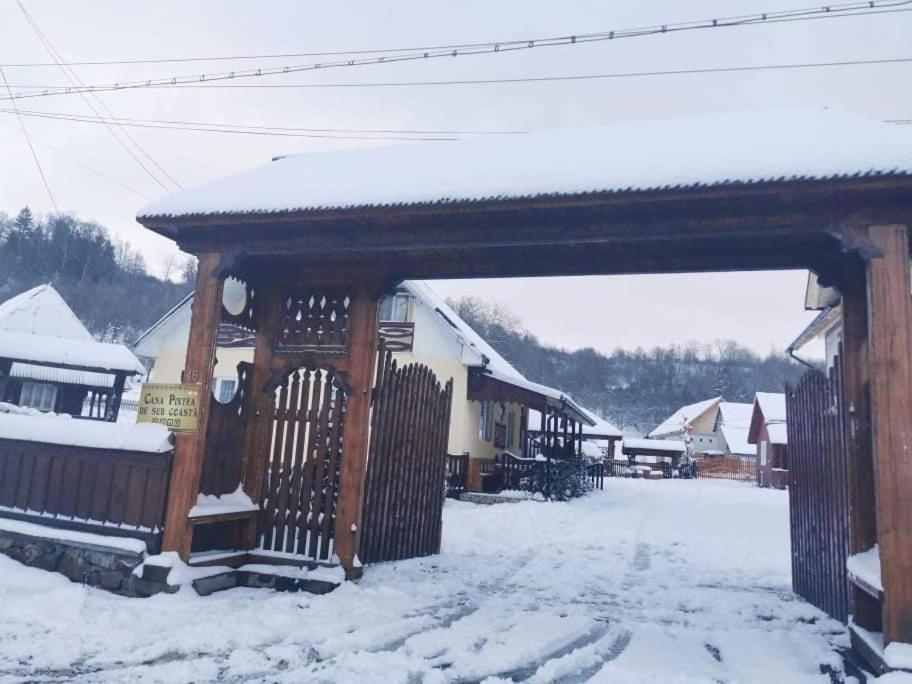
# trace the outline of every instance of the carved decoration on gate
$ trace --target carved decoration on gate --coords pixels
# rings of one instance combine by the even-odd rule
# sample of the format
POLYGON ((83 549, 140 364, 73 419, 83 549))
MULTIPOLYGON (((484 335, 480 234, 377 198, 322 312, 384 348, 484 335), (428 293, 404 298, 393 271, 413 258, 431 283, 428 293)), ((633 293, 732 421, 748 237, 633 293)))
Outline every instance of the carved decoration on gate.
POLYGON ((280 326, 275 338, 274 348, 276 352, 317 351, 324 353, 345 353, 349 346, 349 309, 351 302, 351 296, 345 292, 296 288, 283 294, 281 306, 280 326))
POLYGON ((250 283, 235 277, 231 276, 231 279, 243 282, 245 289, 245 300, 243 308, 238 313, 232 313, 225 307, 223 301, 221 316, 222 323, 238 327, 251 333, 255 333, 257 329, 256 323, 255 306, 256 291, 250 283))

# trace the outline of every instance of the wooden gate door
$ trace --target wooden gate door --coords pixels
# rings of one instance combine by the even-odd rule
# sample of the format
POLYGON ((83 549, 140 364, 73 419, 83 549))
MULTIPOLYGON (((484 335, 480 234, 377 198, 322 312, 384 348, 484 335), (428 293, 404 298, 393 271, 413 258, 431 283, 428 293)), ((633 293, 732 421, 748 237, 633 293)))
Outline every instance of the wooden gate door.
POLYGON ((846 622, 850 611, 849 582, 846 569, 850 530, 847 483, 847 467, 848 463, 846 405, 843 389, 841 360, 837 357, 828 377, 817 371, 809 371, 795 387, 787 387, 787 421, 790 480, 789 491, 793 588, 795 592, 836 619, 846 622))
POLYGON ((335 515, 339 492, 343 426, 346 408, 347 389, 332 368, 306 367, 295 368, 278 381, 274 391, 267 468, 261 504, 262 511, 259 524, 260 549, 297 555, 320 561, 328 561, 332 558, 335 515))
POLYGON ((431 369, 419 364, 411 364, 398 368, 390 353, 380 349, 372 406, 371 428, 365 500, 363 511, 360 559, 365 563, 403 559, 434 554, 440 551, 443 505, 446 491, 445 471, 452 391, 452 379, 442 388, 431 369))

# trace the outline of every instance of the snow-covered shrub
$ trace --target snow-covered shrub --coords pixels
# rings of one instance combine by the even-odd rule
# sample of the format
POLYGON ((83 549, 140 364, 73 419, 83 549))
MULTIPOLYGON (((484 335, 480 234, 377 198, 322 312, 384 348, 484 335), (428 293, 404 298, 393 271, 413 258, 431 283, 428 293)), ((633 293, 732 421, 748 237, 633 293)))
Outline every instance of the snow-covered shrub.
POLYGON ((551 460, 551 499, 559 501, 564 501, 581 496, 592 490, 592 485, 587 472, 587 459, 578 455, 574 455, 566 458, 551 460))

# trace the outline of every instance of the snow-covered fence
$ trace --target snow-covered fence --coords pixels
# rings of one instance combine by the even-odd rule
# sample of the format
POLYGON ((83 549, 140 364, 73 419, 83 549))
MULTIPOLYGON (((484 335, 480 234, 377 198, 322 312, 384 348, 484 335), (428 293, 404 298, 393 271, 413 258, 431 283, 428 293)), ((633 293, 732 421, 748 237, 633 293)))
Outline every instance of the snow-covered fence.
POLYGON ((58 417, 0 414, 0 517, 23 520, 56 528, 88 531, 103 535, 141 537, 152 549, 158 545, 162 528, 172 451, 169 431, 158 425, 129 425, 71 420, 58 417))

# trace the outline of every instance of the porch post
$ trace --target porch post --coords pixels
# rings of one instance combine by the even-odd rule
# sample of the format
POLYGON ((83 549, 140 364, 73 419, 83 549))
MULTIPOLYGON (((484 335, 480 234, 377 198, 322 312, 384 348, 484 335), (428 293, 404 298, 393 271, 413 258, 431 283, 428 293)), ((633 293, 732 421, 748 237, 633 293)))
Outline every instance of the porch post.
POLYGON ((362 570, 356 558, 360 546, 361 520, 367 461, 370 404, 376 353, 378 345, 378 302, 368 287, 361 287, 353 296, 349 309, 350 363, 348 379, 351 389, 351 394, 347 402, 335 528, 334 549, 349 580, 361 577, 362 570))
POLYGON ((188 560, 192 541, 192 529, 187 516, 197 499, 205 451, 205 446, 218 325, 221 317, 223 281, 212 273, 221 260, 218 253, 198 254, 198 270, 192 307, 189 338, 182 381, 188 383, 199 383, 200 399, 198 429, 197 433, 178 433, 175 438, 175 449, 171 469, 162 545, 163 551, 177 551, 184 560, 188 560))
POLYGON ((868 260, 868 313, 870 344, 873 449, 877 506, 877 522, 883 589, 883 633, 885 645, 893 641, 912 643, 912 358, 912 297, 910 293, 910 271, 907 227, 903 225, 872 225, 868 230, 870 241, 883 251, 883 257, 868 260))
MULTIPOLYGON (((842 298, 843 338, 842 358, 844 395, 848 410, 847 441, 847 488, 849 512, 849 555, 856 554, 871 548, 877 543, 877 530, 874 461, 872 453, 867 289, 865 267, 859 263, 853 268, 846 268, 838 285, 842 298)), ((874 632, 882 631, 881 603, 853 584, 851 588, 853 621, 859 626, 874 632)))
POLYGON ((115 380, 112 389, 111 400, 107 403, 104 420, 108 422, 116 422, 118 417, 125 385, 126 374, 122 372, 115 373, 115 380))

